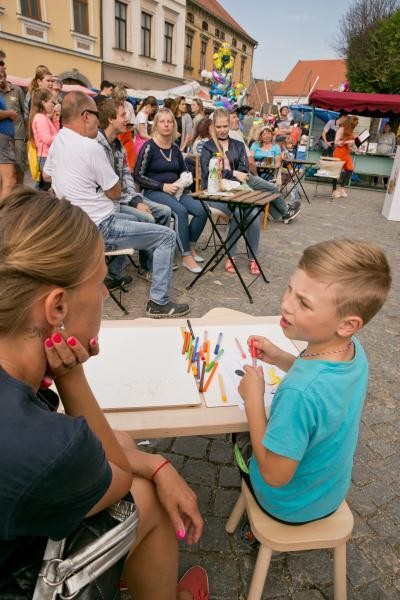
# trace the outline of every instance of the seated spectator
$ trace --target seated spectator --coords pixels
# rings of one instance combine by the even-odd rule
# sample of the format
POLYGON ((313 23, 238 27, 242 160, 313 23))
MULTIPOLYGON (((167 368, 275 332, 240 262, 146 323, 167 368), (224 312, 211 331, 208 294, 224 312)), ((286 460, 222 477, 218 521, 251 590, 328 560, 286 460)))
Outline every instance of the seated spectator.
POLYGON ((207 216, 200 202, 183 192, 178 201, 175 195, 179 190, 178 180, 183 173, 188 171, 182 153, 174 141, 176 137, 176 122, 172 113, 169 109, 164 108, 159 110, 154 119, 153 128, 153 139, 149 140, 142 148, 136 162, 134 172, 134 180, 141 186, 144 196, 153 201, 170 207, 175 221, 178 247, 182 255, 182 265, 191 272, 198 273, 202 269, 196 264, 205 261, 196 252, 194 247, 204 228, 207 220, 207 216), (189 216, 193 217, 189 224, 189 216))
MULTIPOLYGON (((249 184, 251 188, 266 190, 276 194, 279 191, 278 186, 258 176, 257 169, 254 158, 248 147, 244 142, 242 133, 240 130, 239 119, 236 112, 232 112, 229 116, 229 138, 236 140, 244 144, 248 162, 249 180, 249 184)), ((281 196, 271 202, 269 208, 269 214, 273 220, 280 221, 288 223, 296 217, 299 212, 300 206, 299 202, 288 205, 281 196)))
POLYGON ((266 159, 271 159, 271 162, 274 166, 279 167, 281 163, 281 149, 273 140, 273 133, 269 126, 265 126, 260 129, 258 141, 255 142, 251 145, 250 150, 251 154, 256 161, 263 161, 266 159))
POLYGON ((202 148, 205 142, 209 140, 211 136, 210 132, 210 128, 212 124, 210 117, 205 117, 199 121, 196 127, 194 137, 194 141, 192 147, 193 154, 200 156, 201 154, 202 148))
MULTIPOLYGON (((126 151, 117 136, 126 129, 127 117, 123 103, 112 100, 99 105, 99 119, 101 128, 97 136, 97 141, 101 144, 112 167, 118 176, 121 188, 120 212, 129 214, 136 217, 137 221, 145 223, 156 223, 170 227, 171 211, 169 207, 152 202, 137 192, 128 164, 126 151)), ((139 259, 141 267, 139 271, 140 276, 150 281, 152 268, 152 253, 145 250, 139 250, 139 259)))
POLYGON ((98 107, 100 103, 111 98, 114 88, 114 84, 104 79, 101 83, 100 87, 100 91, 98 95, 93 98, 98 107))
POLYGON ((378 137, 377 144, 377 149, 376 153, 383 155, 389 155, 393 154, 396 144, 396 135, 392 132, 391 127, 389 123, 385 123, 383 130, 378 137))
POLYGON ((175 100, 172 111, 176 121, 178 134, 178 138, 177 142, 182 152, 187 152, 193 136, 193 122, 187 108, 185 96, 180 96, 175 100))
MULTIPOLYGON (((39 168, 42 175, 50 147, 59 129, 59 121, 53 122, 54 108, 55 104, 51 90, 45 89, 41 89, 34 92, 32 100, 29 123, 29 129, 30 139, 33 139, 36 148, 39 164, 39 168)), ((48 189, 48 184, 45 184, 42 177, 39 187, 48 189)))
MULTIPOLYGON (((108 294, 103 282, 106 272, 103 241, 97 228, 84 212, 69 202, 29 188, 19 188, 1 204, 0 235, 0 371, 1 403, 0 468, 2 481, 0 491, 0 597, 16 600, 32 599, 48 538, 59 541, 67 537, 66 548, 79 536, 83 546, 120 523, 105 511, 115 503, 124 500, 122 509, 128 516, 137 508, 139 519, 132 551, 77 594, 81 598, 120 598, 119 585, 122 572, 132 598, 151 600, 209 598, 206 572, 196 567, 197 580, 201 578, 201 589, 195 590, 189 574, 178 584, 178 537, 190 544, 199 542, 203 526, 195 494, 164 456, 140 451, 125 432, 112 430, 86 380, 82 363, 99 353, 98 337, 104 300, 108 294), (53 379, 57 393, 48 389, 53 379)), ((90 111, 97 106, 91 100, 90 111)))
MULTIPOLYGON (((98 111, 95 102, 83 92, 71 92, 65 96, 62 105, 62 113, 63 127, 56 137, 50 149, 46 163, 45 174, 51 181, 55 194, 59 197, 63 197, 82 208, 96 224, 103 236, 106 246, 111 249, 132 248, 153 251, 153 273, 149 299, 146 309, 146 316, 157 318, 181 316, 189 312, 189 306, 185 304, 177 304, 171 301, 169 295, 176 238, 175 234, 170 228, 150 223, 139 223, 134 216, 117 212, 122 191, 118 176, 110 164, 103 149, 96 140, 98 132, 98 111)), ((112 262, 110 268, 110 274, 119 281, 123 281, 122 277, 123 255, 112 262)))

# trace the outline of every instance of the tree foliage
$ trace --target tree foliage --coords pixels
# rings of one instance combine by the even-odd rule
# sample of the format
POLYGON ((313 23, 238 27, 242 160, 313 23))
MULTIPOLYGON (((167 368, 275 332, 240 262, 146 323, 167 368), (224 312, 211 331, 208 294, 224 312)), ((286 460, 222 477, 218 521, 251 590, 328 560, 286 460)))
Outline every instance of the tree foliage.
POLYGON ((397 10, 394 14, 377 22, 372 23, 369 27, 353 37, 349 42, 347 56, 347 73, 351 91, 377 93, 400 94, 400 10, 397 10))

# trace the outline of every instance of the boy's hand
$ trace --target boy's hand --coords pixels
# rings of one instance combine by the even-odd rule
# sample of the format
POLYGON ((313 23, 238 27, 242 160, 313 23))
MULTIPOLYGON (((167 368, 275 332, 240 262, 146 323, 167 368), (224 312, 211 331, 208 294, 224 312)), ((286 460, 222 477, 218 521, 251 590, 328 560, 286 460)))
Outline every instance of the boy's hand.
POLYGON ((250 350, 250 343, 252 339, 253 345, 257 353, 257 358, 262 361, 267 363, 276 365, 279 358, 282 353, 281 349, 275 345, 266 338, 261 336, 251 336, 248 340, 248 345, 250 350))
POLYGON ((245 403, 251 403, 259 400, 263 401, 265 388, 264 376, 262 367, 260 366, 255 369, 251 366, 245 365, 244 367, 245 374, 242 378, 238 388, 239 393, 245 403))

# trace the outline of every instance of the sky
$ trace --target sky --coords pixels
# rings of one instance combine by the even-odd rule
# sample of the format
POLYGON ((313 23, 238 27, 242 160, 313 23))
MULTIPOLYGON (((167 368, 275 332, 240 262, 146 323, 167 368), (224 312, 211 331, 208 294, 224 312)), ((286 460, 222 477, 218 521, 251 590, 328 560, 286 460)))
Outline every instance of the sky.
POLYGON ((245 30, 252 37, 258 41, 258 46, 255 52, 253 67, 253 75, 257 78, 265 78, 279 81, 283 80, 298 61, 302 60, 336 58, 336 54, 332 46, 340 16, 345 13, 353 1, 351 0, 296 0, 219 0, 219 2, 245 30))

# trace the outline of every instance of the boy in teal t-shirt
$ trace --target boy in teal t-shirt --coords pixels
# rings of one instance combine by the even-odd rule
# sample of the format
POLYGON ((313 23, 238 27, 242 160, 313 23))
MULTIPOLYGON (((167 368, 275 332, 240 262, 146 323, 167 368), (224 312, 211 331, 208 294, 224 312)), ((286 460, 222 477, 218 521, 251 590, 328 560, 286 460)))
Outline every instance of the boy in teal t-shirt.
POLYGON ((263 337, 255 336, 251 338, 260 360, 276 365, 287 372, 276 393, 271 407, 268 425, 263 402, 264 384, 262 368, 254 369, 247 365, 238 391, 244 400, 253 451, 249 466, 249 484, 260 506, 272 517, 290 523, 303 523, 321 518, 335 511, 344 499, 349 488, 354 454, 357 443, 359 424, 367 388, 368 363, 360 342, 354 336, 380 309, 387 297, 391 282, 390 268, 383 252, 377 247, 367 242, 348 240, 333 240, 317 244, 306 249, 290 281, 281 305, 282 315, 280 324, 287 338, 308 342, 306 349, 297 357, 283 351, 263 337))

